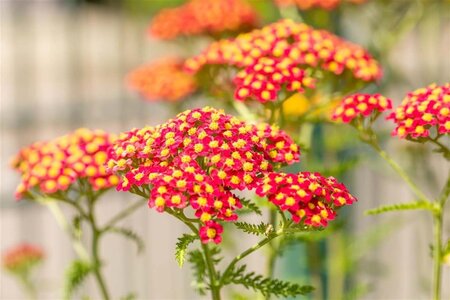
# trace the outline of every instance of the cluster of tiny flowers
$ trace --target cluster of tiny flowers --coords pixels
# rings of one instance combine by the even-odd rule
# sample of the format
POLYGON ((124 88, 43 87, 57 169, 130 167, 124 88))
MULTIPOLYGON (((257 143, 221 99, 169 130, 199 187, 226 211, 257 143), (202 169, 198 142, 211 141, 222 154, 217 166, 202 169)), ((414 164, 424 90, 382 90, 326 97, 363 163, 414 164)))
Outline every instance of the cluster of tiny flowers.
POLYGON ((356 94, 345 97, 341 102, 334 110, 332 116, 332 120, 337 121, 341 121, 345 123, 350 123, 354 119, 359 116, 366 117, 370 115, 374 112, 379 113, 392 109, 392 100, 383 96, 379 94, 356 94))
POLYGON ((344 184, 337 182, 335 178, 331 177, 326 178, 318 173, 301 172, 297 174, 290 174, 273 172, 266 175, 257 188, 256 193, 260 196, 268 197, 269 201, 276 205, 283 211, 288 211, 292 216, 292 220, 297 223, 301 222, 304 224, 317 227, 322 226, 327 226, 328 222, 336 217, 336 209, 345 205, 349 205, 356 201, 356 200, 348 191, 344 184))
POLYGON ((404 99, 401 104, 388 118, 393 120, 396 124, 393 135, 397 135, 401 138, 410 138, 415 139, 421 137, 428 137, 430 133, 430 128, 436 128, 438 134, 446 134, 450 133, 450 82, 440 86, 432 84, 427 87, 418 89, 408 94, 404 99))
POLYGON ((108 160, 108 148, 112 145, 113 137, 106 133, 99 130, 93 131, 83 128, 72 133, 47 142, 38 142, 21 150, 13 160, 13 167, 21 173, 21 182, 18 187, 16 193, 17 198, 23 197, 25 193, 37 187, 43 194, 52 194, 58 191, 66 191, 77 179, 86 178, 94 190, 104 189, 114 186, 118 183, 118 178, 107 171, 104 165, 108 160))
POLYGON ((382 74, 379 64, 371 57, 369 53, 359 46, 346 41, 324 30, 316 30, 305 24, 285 19, 245 34, 241 34, 237 38, 220 40, 213 43, 199 55, 186 60, 185 66, 187 70, 193 73, 199 72, 205 65, 230 65, 236 67, 239 71, 233 80, 236 86, 235 96, 237 100, 255 99, 261 102, 274 101, 278 93, 284 88, 293 92, 302 92, 303 87, 313 88, 315 82, 302 68, 318 68, 338 75, 347 70, 357 79, 365 81, 373 81, 379 79, 382 74))
POLYGON ((283 6, 296 5, 299 9, 304 10, 306 10, 316 8, 331 10, 335 9, 338 6, 346 2, 349 3, 356 4, 360 4, 366 1, 364 0, 275 0, 275 3, 279 6, 283 6))
POLYGON ((182 66, 182 61, 174 58, 165 59, 140 67, 137 69, 132 71, 127 77, 127 82, 130 87, 140 93, 145 98, 149 100, 158 100, 177 101, 186 97, 195 91, 197 87, 197 84, 192 76, 183 71, 182 66))
POLYGON ((19 273, 26 272, 35 265, 42 261, 44 257, 44 253, 39 247, 32 245, 24 243, 17 246, 13 248, 8 250, 3 254, 2 261, 3 268, 10 272, 19 273))
POLYGON ((172 39, 181 36, 187 36, 203 34, 209 34, 214 35, 229 31, 238 31, 242 29, 254 28, 257 24, 258 16, 251 6, 246 3, 245 0, 191 0, 185 4, 178 7, 162 10, 154 19, 149 29, 151 35, 157 38, 164 39, 172 39))
POLYGON ((182 209, 189 207, 193 209, 195 216, 203 225, 200 231, 203 242, 213 241, 220 242, 221 225, 217 221, 233 221, 237 219, 235 210, 242 207, 239 198, 233 194, 232 190, 254 189, 264 173, 272 170, 280 165, 289 164, 299 160, 299 147, 282 131, 266 124, 255 125, 244 122, 213 108, 189 110, 181 113, 175 118, 159 126, 132 130, 122 135, 111 150, 111 159, 108 164, 108 168, 121 175, 121 181, 117 189, 127 191, 139 187, 145 188, 151 186, 149 201, 149 206, 161 212, 167 209, 182 209))

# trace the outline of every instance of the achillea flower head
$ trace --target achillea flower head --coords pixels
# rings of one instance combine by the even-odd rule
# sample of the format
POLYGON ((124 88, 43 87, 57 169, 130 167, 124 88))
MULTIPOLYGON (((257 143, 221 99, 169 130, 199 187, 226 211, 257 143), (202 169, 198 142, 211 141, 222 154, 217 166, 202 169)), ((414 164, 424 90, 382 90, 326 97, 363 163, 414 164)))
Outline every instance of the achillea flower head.
POLYGON ((302 172, 295 174, 290 174, 273 172, 265 175, 256 189, 257 196, 268 197, 269 201, 276 205, 283 211, 288 211, 292 216, 292 220, 297 223, 303 222, 303 224, 318 227, 323 226, 327 226, 328 222, 334 219, 336 215, 336 209, 345 205, 349 205, 356 201, 356 200, 348 191, 344 184, 337 182, 336 178, 330 177, 326 178, 318 173, 302 172))
POLYGON ((387 117, 392 120, 397 124, 392 134, 404 138, 416 139, 429 137, 430 133, 430 129, 435 128, 438 134, 443 135, 450 133, 450 82, 440 86, 432 84, 427 87, 418 89, 412 92, 408 93, 398 108, 387 117))
POLYGON ((24 243, 7 250, 2 256, 2 265, 4 269, 10 272, 15 273, 25 273, 29 272, 32 268, 41 262, 44 258, 44 254, 41 248, 30 244, 24 243))
POLYGON ((192 76, 183 71, 182 66, 182 60, 174 58, 167 58, 138 68, 129 73, 127 80, 129 87, 135 90, 148 100, 153 101, 157 100, 176 101, 181 100, 194 92, 197 88, 197 84, 192 76))
POLYGON ((235 210, 241 208, 242 204, 237 196, 233 194, 232 190, 254 189, 263 174, 283 165, 299 161, 299 148, 283 131, 266 124, 255 125, 244 122, 213 108, 206 107, 202 109, 189 110, 179 114, 173 119, 159 126, 132 130, 122 135, 111 150, 111 159, 107 165, 110 169, 121 175, 121 181, 117 189, 126 191, 141 187, 145 188, 151 186, 148 205, 160 212, 170 209, 182 209, 190 207, 203 225, 202 229, 204 241, 211 239, 215 242, 220 242, 220 238, 212 233, 211 227, 219 237, 222 230, 211 225, 207 221, 232 221, 238 219, 235 210))
POLYGON ((319 69, 338 75, 347 72, 356 79, 368 82, 379 79, 382 74, 381 69, 377 61, 372 58, 368 52, 359 46, 344 40, 326 31, 314 29, 305 24, 286 19, 238 36, 233 39, 224 39, 213 43, 199 55, 185 61, 185 68, 195 74, 208 65, 231 65, 239 70, 234 79, 236 88, 234 97, 238 100, 255 99, 261 102, 274 101, 281 90, 285 89, 291 92, 302 92, 304 87, 313 88, 316 81, 304 70, 319 69))
POLYGON ((392 100, 383 96, 379 94, 356 94, 345 97, 341 102, 334 110, 331 118, 335 121, 341 121, 345 123, 350 123, 354 119, 359 116, 363 117, 367 117, 373 113, 380 113, 392 109, 392 100))
POLYGON ((94 190, 105 189, 116 185, 119 179, 107 171, 104 165, 109 160, 107 150, 111 145, 114 138, 110 135, 102 131, 98 130, 93 131, 88 129, 82 128, 64 136, 45 142, 37 142, 21 150, 13 159, 13 167, 21 173, 21 182, 16 191, 16 197, 21 198, 29 191, 37 189, 44 194, 52 194, 58 191, 65 191, 78 179, 86 178, 94 190))
POLYGON ((188 2, 178 7, 174 8, 165 9, 155 16, 153 21, 149 29, 150 34, 156 38, 168 40, 173 39, 179 36, 187 36, 204 34, 215 35, 229 31, 236 31, 254 28, 258 22, 258 18, 257 14, 250 5, 243 0, 191 0, 188 2))
POLYGON ((295 5, 302 10, 306 10, 310 9, 317 8, 328 10, 333 10, 338 6, 344 3, 361 4, 367 0, 275 0, 276 5, 280 6, 280 7, 284 6, 295 5))

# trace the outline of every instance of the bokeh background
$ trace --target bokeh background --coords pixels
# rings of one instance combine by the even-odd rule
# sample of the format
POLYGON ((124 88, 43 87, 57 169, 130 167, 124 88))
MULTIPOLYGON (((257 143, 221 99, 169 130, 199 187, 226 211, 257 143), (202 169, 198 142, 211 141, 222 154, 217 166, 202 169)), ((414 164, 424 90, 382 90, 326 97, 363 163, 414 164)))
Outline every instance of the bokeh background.
MULTIPOLYGON (((145 31, 153 15, 160 7, 175 5, 183 1, 147 0, 110 1, 52 0, 0 0, 1 27, 0 31, 1 95, 1 160, 0 251, 23 241, 39 244, 45 249, 47 258, 37 277, 41 299, 59 299, 64 269, 75 255, 68 240, 45 208, 26 201, 16 202, 13 195, 20 177, 9 168, 9 160, 19 149, 35 141, 53 138, 80 127, 98 128, 117 133, 131 128, 159 124, 174 114, 164 103, 148 103, 126 88, 123 77, 134 67, 169 54, 196 54, 207 41, 197 40, 188 51, 175 43, 162 43, 151 38, 145 31)), ((384 203, 412 200, 412 196, 408 189, 386 165, 369 149, 362 147, 357 155, 359 162, 346 181, 352 191, 360 200, 343 214, 350 225, 327 245, 326 267, 350 288, 355 299, 426 299, 431 282, 431 266, 430 249, 425 246, 431 242, 431 219, 424 214, 412 212, 380 216, 365 216, 364 211, 384 203)), ((339 34, 368 48, 383 65, 386 76, 377 88, 398 101, 409 91, 433 82, 444 83, 450 79, 450 5, 449 1, 403 0, 388 1, 375 0, 339 11, 339 34)), ((123 222, 143 237, 147 244, 146 251, 138 256, 134 245, 116 236, 108 237, 102 247, 106 265, 105 274, 114 298, 118 299, 132 291, 141 299, 194 299, 198 297, 191 291, 188 265, 180 270, 174 259, 174 245, 183 228, 169 217, 144 208, 123 222)), ((430 196, 436 193, 435 185, 441 186, 450 165, 429 154, 430 150, 401 141, 391 140, 384 145, 428 190, 430 196)), ((306 264, 303 250, 296 248, 290 251, 277 266, 277 274, 286 279, 307 276, 301 264, 306 264)), ((126 194, 111 193, 99 208, 100 219, 105 219, 126 205, 126 194)), ((15 282, 1 272, 0 299, 24 299, 15 282)), ((268 21, 280 16, 269 1, 253 0, 253 4, 268 21)), ((450 299, 450 265, 444 268, 444 299, 450 299)), ((321 12, 310 16, 312 20, 327 27, 328 13, 321 12)), ((89 282, 77 294, 96 296, 94 284, 89 282)), ((261 269, 261 257, 254 253, 248 260, 254 270, 261 269)), ((195 107, 204 101, 197 99, 188 103, 185 107, 195 107)), ((450 224, 447 220, 444 230, 446 237, 450 235, 450 224)), ((385 128, 387 137, 391 126, 385 128)), ((331 293, 326 298, 334 299, 331 293)), ((332 286, 335 282, 325 282, 332 286)))

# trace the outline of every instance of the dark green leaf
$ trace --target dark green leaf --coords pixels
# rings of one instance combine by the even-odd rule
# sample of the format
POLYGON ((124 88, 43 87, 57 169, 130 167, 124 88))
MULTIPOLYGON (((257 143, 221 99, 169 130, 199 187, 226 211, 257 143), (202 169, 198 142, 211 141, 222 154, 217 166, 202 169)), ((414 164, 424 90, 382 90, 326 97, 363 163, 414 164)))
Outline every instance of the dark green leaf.
POLYGON ((433 204, 427 201, 414 201, 410 202, 402 203, 388 205, 384 205, 374 209, 369 210, 365 212, 368 215, 372 215, 381 214, 387 212, 395 211, 410 210, 427 210, 434 211, 434 207, 433 204))
POLYGON ((207 286, 206 281, 206 273, 207 267, 202 252, 199 250, 195 250, 188 253, 188 260, 191 264, 191 268, 194 274, 195 279, 193 283, 194 288, 197 290, 200 295, 205 295, 207 286))
POLYGON ((243 207, 246 208, 251 211, 257 214, 258 215, 262 215, 262 213, 261 209, 258 207, 259 206, 252 201, 244 198, 239 198, 240 202, 241 202, 243 207))
POLYGON ((273 226, 270 224, 265 223, 261 222, 260 224, 252 224, 245 222, 234 222, 236 223, 232 223, 238 228, 246 233, 257 235, 270 234, 273 230, 273 226))

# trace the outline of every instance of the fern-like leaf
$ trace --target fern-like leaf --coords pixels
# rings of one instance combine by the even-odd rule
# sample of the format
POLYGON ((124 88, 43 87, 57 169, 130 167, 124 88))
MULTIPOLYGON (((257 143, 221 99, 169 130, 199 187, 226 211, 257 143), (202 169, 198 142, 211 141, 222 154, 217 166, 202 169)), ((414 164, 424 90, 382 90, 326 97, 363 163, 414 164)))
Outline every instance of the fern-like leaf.
POLYGON ((255 213, 258 215, 262 215, 262 213, 261 209, 258 207, 259 206, 252 201, 244 198, 239 198, 240 201, 243 207, 244 207, 250 211, 255 213))
POLYGON ((266 296, 270 295, 288 297, 294 297, 300 295, 305 295, 313 291, 315 289, 311 286, 305 285, 303 286, 293 283, 276 279, 269 278, 265 278, 261 275, 258 275, 253 272, 246 273, 246 266, 242 265, 234 270, 228 278, 226 278, 226 283, 231 283, 241 285, 248 289, 252 289, 261 293, 266 296))
POLYGON ((411 202, 401 203, 389 205, 384 205, 374 209, 367 210, 364 214, 371 215, 375 215, 393 211, 412 210, 427 210, 434 211, 435 208, 434 208, 433 204, 427 201, 413 201, 411 202))
POLYGON ((206 275, 207 266, 202 253, 200 250, 195 250, 188 253, 188 260, 191 264, 191 268, 194 274, 195 279, 193 283, 193 287, 197 290, 200 295, 205 295, 207 286, 206 281, 207 276, 206 275))
POLYGON ((107 230, 111 232, 119 234, 131 240, 136 243, 137 248, 137 252, 140 253, 144 250, 145 246, 145 244, 142 238, 136 233, 130 229, 121 227, 112 227, 107 230))
POLYGON ((82 284, 85 279, 93 269, 92 265, 88 262, 79 260, 74 260, 71 264, 67 269, 65 273, 64 295, 63 296, 64 299, 70 299, 78 287, 82 284))
POLYGON ((246 233, 257 235, 261 235, 266 234, 266 235, 270 234, 273 229, 273 225, 262 222, 259 224, 253 224, 245 222, 234 222, 233 224, 239 229, 245 232, 246 233))
POLYGON ((188 234, 183 234, 179 239, 178 237, 178 241, 176 245, 175 257, 178 264, 180 268, 183 266, 188 246, 198 238, 196 235, 188 234))

